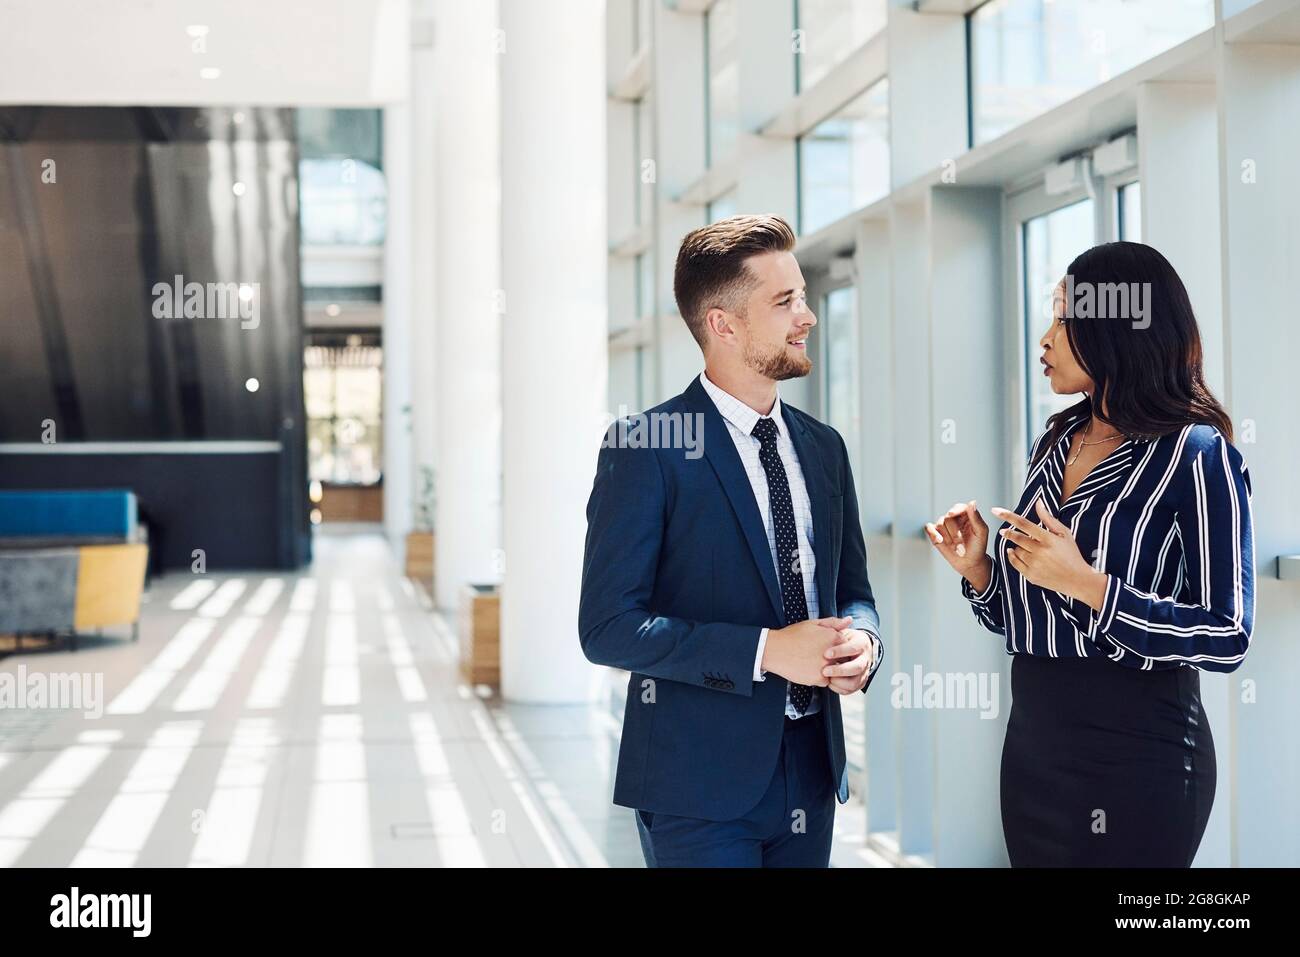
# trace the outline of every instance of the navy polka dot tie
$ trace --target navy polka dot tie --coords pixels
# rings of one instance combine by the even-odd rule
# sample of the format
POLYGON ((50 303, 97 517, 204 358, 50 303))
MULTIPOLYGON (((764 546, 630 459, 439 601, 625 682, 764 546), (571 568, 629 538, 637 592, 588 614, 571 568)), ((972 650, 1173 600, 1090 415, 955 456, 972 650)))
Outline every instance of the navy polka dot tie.
MULTIPOLYGON (((809 616, 801 566, 792 500, 786 472, 779 455, 777 444, 778 429, 774 419, 761 417, 750 433, 761 442, 759 457, 766 475, 774 532, 780 587, 786 626, 806 620, 809 616)), ((790 700, 798 714, 803 715, 811 700, 813 690, 811 686, 789 683, 790 700)))

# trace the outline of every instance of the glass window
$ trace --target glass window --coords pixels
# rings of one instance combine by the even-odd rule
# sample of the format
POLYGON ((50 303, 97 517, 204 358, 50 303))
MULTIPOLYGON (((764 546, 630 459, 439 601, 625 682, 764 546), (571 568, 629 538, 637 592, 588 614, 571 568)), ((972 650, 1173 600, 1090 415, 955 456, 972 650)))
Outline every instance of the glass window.
POLYGON ((1053 318, 1052 305, 1053 292, 1075 257, 1094 245, 1095 226, 1092 200, 1084 200, 1026 221, 1023 226, 1025 336, 1027 396, 1027 449, 1043 429, 1049 416, 1077 402, 1080 395, 1055 395, 1039 361, 1042 351, 1038 343, 1053 318))
POLYGON ((860 429, 856 289, 850 285, 831 291, 824 297, 819 318, 823 337, 823 387, 825 420, 842 435, 847 445, 852 465, 857 469, 860 429))
POLYGON ((636 287, 636 314, 639 319, 655 314, 655 306, 653 259, 651 253, 637 254, 635 267, 636 271, 635 283, 636 287))
POLYGON ((611 349, 609 357, 608 382, 608 394, 609 410, 612 415, 622 417, 641 409, 640 398, 640 383, 641 347, 611 349))
MULTIPOLYGON (((855 286, 846 286, 829 292, 822 299, 818 316, 821 338, 822 406, 824 420, 839 432, 845 441, 858 490, 862 487, 860 448, 860 408, 857 300, 855 286)), ((851 773, 862 774, 866 749, 865 695, 841 697, 846 750, 851 773)))
POLYGON ((296 112, 299 151, 301 242, 305 245, 377 245, 384 241, 386 226, 386 181, 382 168, 382 116, 380 110, 304 108, 296 112))
POLYGON ((835 114, 798 139, 800 233, 810 233, 884 196, 889 190, 888 80, 882 80, 872 86, 835 114))
POLYGON ((707 220, 711 223, 737 215, 736 190, 733 188, 710 202, 707 209, 707 220))
POLYGON ((992 0, 969 15, 970 32, 972 141, 977 144, 991 140, 1014 127, 1213 26, 1214 0, 992 0))
POLYGON ((795 50, 796 92, 812 86, 833 68, 885 27, 887 0, 795 0, 796 37, 795 50))
POLYGON ((636 390, 633 405, 636 409, 644 409, 646 395, 646 386, 645 382, 647 361, 646 346, 637 346, 635 350, 636 380, 636 390))
POLYGON ((383 172, 363 161, 347 158, 343 159, 300 159, 301 237, 302 245, 378 245, 384 242, 386 231, 386 181, 383 172))
POLYGON ((634 183, 633 187, 635 224, 640 225, 643 221, 644 212, 646 204, 645 187, 643 173, 644 161, 647 157, 649 142, 646 136, 646 118, 649 111, 643 98, 632 103, 633 119, 633 147, 632 151, 634 183))
POLYGON ((303 383, 308 425, 308 470, 310 479, 335 484, 375 484, 380 480, 382 471, 382 348, 374 345, 348 344, 340 346, 311 345, 305 349, 303 383))
POLYGON ((296 110, 295 123, 299 140, 299 156, 310 159, 351 157, 377 168, 382 168, 382 111, 378 109, 320 108, 303 107, 296 110))
POLYGON ((1137 181, 1118 188, 1116 192, 1116 217, 1118 238, 1123 241, 1142 242, 1141 200, 1140 185, 1137 181))
POLYGON ((709 9, 705 19, 706 49, 707 98, 706 163, 709 167, 726 157, 734 145, 738 130, 739 102, 739 82, 736 42, 737 37, 736 0, 718 0, 709 9))

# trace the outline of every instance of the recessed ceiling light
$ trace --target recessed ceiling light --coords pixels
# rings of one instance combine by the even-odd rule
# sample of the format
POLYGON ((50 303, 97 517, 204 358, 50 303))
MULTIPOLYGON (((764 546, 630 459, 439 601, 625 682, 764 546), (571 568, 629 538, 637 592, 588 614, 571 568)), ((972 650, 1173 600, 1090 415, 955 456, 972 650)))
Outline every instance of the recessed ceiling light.
POLYGON ((338 317, 341 313, 341 307, 336 303, 331 303, 326 306, 325 313, 330 317, 338 317))
POLYGON ((232 191, 236 197, 242 197, 246 191, 246 185, 241 181, 237 181, 232 184, 232 191))
POLYGON ((245 385, 246 390, 251 393, 256 393, 260 387, 260 383, 258 379, 254 377, 252 377, 246 380, 245 385))

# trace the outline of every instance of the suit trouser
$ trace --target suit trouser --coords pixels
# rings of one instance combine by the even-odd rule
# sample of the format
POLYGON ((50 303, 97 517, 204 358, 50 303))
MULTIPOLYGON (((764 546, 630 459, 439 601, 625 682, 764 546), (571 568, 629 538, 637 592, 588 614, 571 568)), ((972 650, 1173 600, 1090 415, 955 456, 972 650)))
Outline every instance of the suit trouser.
POLYGON ((760 801, 744 815, 733 820, 719 822, 638 810, 635 814, 643 853, 648 867, 827 867, 829 860, 836 802, 826 738, 825 709, 816 714, 793 720, 786 718, 779 755, 770 783, 760 801))

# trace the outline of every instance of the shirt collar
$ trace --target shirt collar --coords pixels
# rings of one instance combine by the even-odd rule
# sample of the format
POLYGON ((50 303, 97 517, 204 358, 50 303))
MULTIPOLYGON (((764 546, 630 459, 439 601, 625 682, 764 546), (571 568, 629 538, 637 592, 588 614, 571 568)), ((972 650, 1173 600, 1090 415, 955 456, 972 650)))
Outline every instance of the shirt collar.
MULTIPOLYGON (((699 377, 702 385, 724 419, 747 435, 752 435, 752 431, 762 416, 743 402, 710 381, 706 373, 702 372, 699 377)), ((774 421, 779 433, 784 433, 785 428, 781 411, 781 400, 778 392, 773 408, 767 417, 774 421)))

